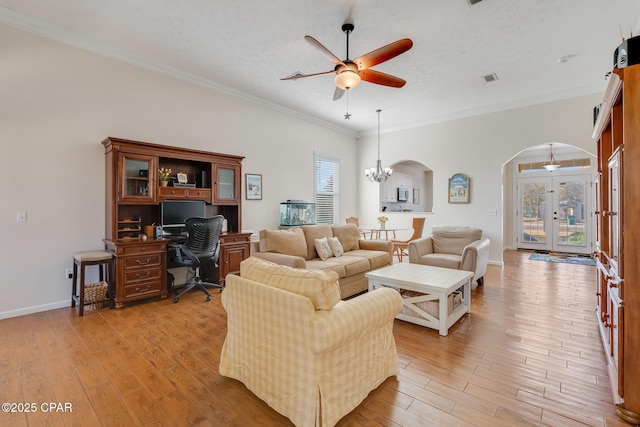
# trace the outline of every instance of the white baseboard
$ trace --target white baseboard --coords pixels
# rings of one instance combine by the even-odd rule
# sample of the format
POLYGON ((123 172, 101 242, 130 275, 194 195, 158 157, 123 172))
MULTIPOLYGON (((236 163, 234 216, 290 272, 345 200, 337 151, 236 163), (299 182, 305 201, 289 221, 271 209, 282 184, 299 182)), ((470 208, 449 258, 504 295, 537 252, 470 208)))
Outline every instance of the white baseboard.
POLYGON ((71 303, 70 300, 65 300, 63 301, 35 306, 26 307, 18 309, 0 312, 0 320, 41 312, 61 308, 66 307, 70 307, 71 303))

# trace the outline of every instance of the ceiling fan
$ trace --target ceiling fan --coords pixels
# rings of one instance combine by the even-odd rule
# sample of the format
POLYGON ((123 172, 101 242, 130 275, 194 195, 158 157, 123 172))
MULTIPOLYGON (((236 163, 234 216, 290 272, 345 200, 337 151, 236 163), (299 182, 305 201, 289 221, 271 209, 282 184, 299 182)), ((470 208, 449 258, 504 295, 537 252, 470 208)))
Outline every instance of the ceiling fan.
POLYGON ((369 68, 387 61, 409 50, 413 44, 412 40, 405 38, 384 46, 359 57, 354 60, 349 60, 349 35, 354 29, 354 24, 346 23, 342 25, 342 30, 346 35, 346 52, 347 56, 346 60, 341 60, 314 38, 308 35, 304 36, 306 41, 318 49, 335 64, 334 70, 310 74, 296 73, 280 80, 290 80, 332 73, 336 73, 335 82, 337 86, 332 100, 339 100, 346 90, 354 89, 362 80, 372 83, 391 87, 400 88, 404 86, 406 81, 398 77, 378 71, 373 70, 369 68))

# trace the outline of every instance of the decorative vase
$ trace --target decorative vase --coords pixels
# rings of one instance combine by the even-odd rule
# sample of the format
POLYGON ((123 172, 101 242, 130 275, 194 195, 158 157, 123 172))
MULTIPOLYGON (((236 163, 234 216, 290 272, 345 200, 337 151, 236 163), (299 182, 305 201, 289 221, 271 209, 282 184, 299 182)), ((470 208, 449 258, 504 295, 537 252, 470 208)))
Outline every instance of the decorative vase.
POLYGON ((380 228, 381 230, 385 230, 386 226, 386 222, 380 222, 380 228))
POLYGON ((168 185, 168 181, 164 180, 166 181, 160 181, 160 186, 163 187, 167 187, 168 185))

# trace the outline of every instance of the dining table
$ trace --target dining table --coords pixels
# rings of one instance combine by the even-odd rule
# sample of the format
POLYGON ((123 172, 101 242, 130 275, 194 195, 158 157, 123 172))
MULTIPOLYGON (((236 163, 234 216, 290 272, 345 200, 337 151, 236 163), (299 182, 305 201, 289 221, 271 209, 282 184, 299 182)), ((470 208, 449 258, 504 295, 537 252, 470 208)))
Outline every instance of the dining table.
POLYGON ((382 239, 382 234, 384 233, 384 240, 389 240, 389 233, 391 233, 391 239, 396 239, 396 232, 399 231, 407 230, 407 228, 403 228, 383 227, 377 226, 379 227, 360 227, 360 229, 366 233, 369 233, 371 239, 378 239, 382 239))

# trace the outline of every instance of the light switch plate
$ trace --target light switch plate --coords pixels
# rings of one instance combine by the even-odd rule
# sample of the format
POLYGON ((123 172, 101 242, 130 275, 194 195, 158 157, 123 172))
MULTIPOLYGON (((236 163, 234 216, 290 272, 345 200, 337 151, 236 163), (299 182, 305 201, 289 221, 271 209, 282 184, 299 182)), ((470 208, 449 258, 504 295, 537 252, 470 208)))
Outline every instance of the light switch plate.
POLYGON ((16 222, 26 222, 26 212, 24 211, 18 211, 17 213, 16 222))

